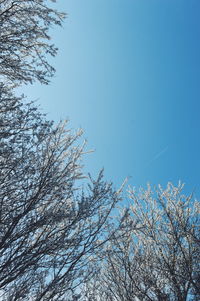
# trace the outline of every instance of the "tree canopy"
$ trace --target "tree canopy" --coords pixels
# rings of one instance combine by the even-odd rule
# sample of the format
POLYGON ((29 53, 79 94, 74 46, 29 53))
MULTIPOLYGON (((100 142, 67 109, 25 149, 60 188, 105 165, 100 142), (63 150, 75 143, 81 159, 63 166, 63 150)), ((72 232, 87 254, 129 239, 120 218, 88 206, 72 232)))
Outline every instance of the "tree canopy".
POLYGON ((102 252, 102 264, 96 270, 96 275, 95 282, 92 280, 86 284, 86 292, 87 300, 128 301, 143 300, 156 301, 178 301, 199 300, 200 294, 200 288, 199 284, 200 274, 200 205, 198 201, 194 199, 192 195, 186 196, 182 193, 183 185, 174 186, 170 182, 165 190, 160 185, 154 192, 149 185, 147 189, 142 189, 137 193, 132 187, 129 192, 130 204, 123 219, 121 230, 114 234, 111 241, 107 244, 102 252))
POLYGON ((9 93, 4 87, 0 89, 0 118, 1 122, 0 135, 1 156, 0 161, 0 265, 0 286, 2 294, 2 300, 50 300, 70 300, 75 293, 74 289, 88 276, 87 264, 91 257, 110 236, 107 230, 108 216, 119 199, 119 194, 113 189, 111 184, 104 181, 102 171, 96 180, 88 179, 87 189, 81 188, 77 181, 85 178, 80 164, 84 146, 79 146, 76 142, 82 132, 73 133, 67 130, 63 122, 56 126, 45 118, 32 103, 26 103, 9 93))
POLYGON ((34 0, 0 0, 0 23, 1 27, 0 36, 0 296, 1 300, 74 300, 76 296, 76 289, 88 276, 87 266, 90 259, 109 238, 110 234, 107 230, 110 213, 120 198, 119 193, 113 189, 112 185, 104 180, 102 170, 96 180, 84 174, 82 164, 82 158, 84 151, 84 143, 79 140, 83 130, 73 132, 67 129, 67 122, 61 122, 57 125, 47 119, 34 102, 28 102, 24 96, 16 96, 16 87, 22 84, 31 83, 36 80, 47 84, 55 69, 48 63, 47 55, 55 55, 57 50, 55 46, 49 43, 50 38, 49 31, 52 25, 60 25, 65 15, 52 8, 51 2, 56 1, 34 0))
POLYGON ((83 159, 85 144, 81 139, 82 130, 75 131, 69 130, 67 121, 56 124, 47 118, 36 104, 22 96, 17 96, 15 87, 37 81, 47 85, 55 70, 48 61, 48 55, 55 56, 58 49, 50 42, 51 37, 50 30, 53 25, 61 25, 65 15, 53 8, 53 0, 0 0, 0 177, 0 301, 76 301, 181 301, 200 301, 200 205, 193 195, 185 196, 183 192, 183 185, 176 186, 170 183, 165 190, 159 185, 154 191, 150 186, 137 192, 131 187, 121 209, 118 202, 122 200, 121 189, 116 190, 111 183, 105 180, 101 170, 95 180, 90 174, 86 175, 83 170, 83 159))
POLYGON ((42 83, 47 84, 54 73, 55 69, 50 65, 47 59, 47 55, 56 56, 57 49, 54 45, 50 43, 51 38, 49 32, 50 28, 54 25, 61 25, 62 21, 65 16, 65 14, 58 11, 50 6, 50 2, 56 2, 52 0, 0 0, 0 71, 1 80, 15 86, 24 83, 31 83, 36 80, 42 83))

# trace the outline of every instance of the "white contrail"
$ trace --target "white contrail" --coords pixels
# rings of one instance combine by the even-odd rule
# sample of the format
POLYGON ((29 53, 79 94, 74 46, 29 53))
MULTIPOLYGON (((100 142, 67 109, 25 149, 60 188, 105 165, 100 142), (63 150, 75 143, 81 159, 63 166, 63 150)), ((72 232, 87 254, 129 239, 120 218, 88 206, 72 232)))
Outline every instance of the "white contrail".
POLYGON ((153 157, 152 160, 151 159, 147 165, 148 166, 153 162, 159 158, 161 156, 168 150, 168 146, 167 146, 164 148, 153 157))
POLYGON ((165 147, 165 148, 158 153, 153 157, 152 161, 156 160, 168 150, 168 146, 165 147))

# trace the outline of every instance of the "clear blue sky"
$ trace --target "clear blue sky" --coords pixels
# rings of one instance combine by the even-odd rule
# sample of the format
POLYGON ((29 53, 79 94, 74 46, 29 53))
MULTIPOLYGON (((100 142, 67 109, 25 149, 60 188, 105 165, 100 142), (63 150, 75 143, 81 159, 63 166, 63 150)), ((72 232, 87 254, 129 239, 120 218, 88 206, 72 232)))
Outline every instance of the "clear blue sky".
POLYGON ((62 118, 69 118, 71 128, 83 127, 84 131, 84 136, 88 141, 88 149, 95 148, 95 153, 88 155, 86 159, 86 169, 95 174, 101 167, 105 167, 106 178, 119 185, 126 176, 131 176, 129 183, 135 186, 143 186, 148 182, 155 184, 160 183, 164 185, 169 181, 177 183, 179 179, 186 183, 186 190, 191 191, 195 189, 196 196, 200 196, 200 45, 200 0, 60 0, 56 6, 67 12, 68 17, 62 27, 52 31, 52 41, 56 43, 59 48, 59 55, 52 61, 58 72, 49 87, 35 85, 24 90, 33 99, 38 98, 44 111, 49 113, 49 118, 57 119, 62 118))

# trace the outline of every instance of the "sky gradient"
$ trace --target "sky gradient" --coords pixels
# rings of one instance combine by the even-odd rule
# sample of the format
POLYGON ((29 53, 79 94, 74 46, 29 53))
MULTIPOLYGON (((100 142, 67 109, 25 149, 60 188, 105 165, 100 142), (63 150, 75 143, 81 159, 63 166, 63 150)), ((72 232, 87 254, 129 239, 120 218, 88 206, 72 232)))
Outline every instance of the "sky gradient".
POLYGON ((74 0, 60 0, 57 5, 58 9, 68 12, 68 16, 64 23, 62 28, 52 30, 52 41, 59 47, 59 55, 51 61, 58 71, 49 86, 42 86, 38 84, 23 89, 30 99, 38 99, 44 112, 48 113, 49 118, 56 120, 63 118, 70 118, 70 127, 75 128, 82 127, 84 131, 84 136, 88 141, 87 149, 95 149, 95 153, 87 155, 85 159, 86 170, 95 175, 100 168, 104 167, 106 178, 113 181, 116 186, 120 185, 126 176, 130 176, 129 183, 134 186, 145 186, 147 182, 154 184, 160 183, 165 186, 169 180, 176 184, 180 180, 186 184, 186 191, 190 192, 194 190, 196 196, 200 198, 200 187, 199 183, 200 175, 200 143, 199 139, 200 121, 200 1, 195 0, 74 0))

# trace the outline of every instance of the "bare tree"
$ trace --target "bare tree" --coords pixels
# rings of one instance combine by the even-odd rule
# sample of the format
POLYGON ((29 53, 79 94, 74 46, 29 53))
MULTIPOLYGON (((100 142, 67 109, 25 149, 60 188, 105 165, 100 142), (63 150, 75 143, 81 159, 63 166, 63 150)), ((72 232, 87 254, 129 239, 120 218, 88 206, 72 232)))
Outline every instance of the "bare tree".
POLYGON ((53 8, 50 7, 50 2, 55 2, 55 0, 0 0, 0 71, 1 81, 10 83, 13 85, 17 85, 21 83, 31 83, 36 80, 46 84, 49 82, 49 78, 54 74, 54 68, 47 62, 47 55, 55 56, 57 50, 54 45, 49 43, 50 39, 49 30, 53 25, 60 25, 64 17, 64 14, 57 11, 53 8))
POLYGON ((89 268, 91 259, 110 238, 110 234, 108 230, 110 213, 120 198, 120 193, 115 191, 110 183, 104 182, 102 170, 96 180, 84 176, 81 164, 84 147, 79 145, 77 140, 82 132, 73 133, 66 129, 65 122, 55 126, 53 122, 47 120, 33 103, 27 103, 23 97, 16 97, 13 93, 13 88, 23 83, 31 83, 35 80, 47 84, 55 69, 47 62, 47 55, 55 56, 57 49, 49 43, 50 38, 49 31, 52 25, 61 25, 64 15, 52 8, 54 0, 0 0, 0 149, 0 300, 4 301, 25 300, 43 301, 48 300, 79 300, 80 291, 79 286, 91 276, 92 272, 89 268), (84 184, 78 184, 81 178, 84 184))
MULTIPOLYGON (((112 242, 109 243, 104 250, 104 258, 102 261, 101 274, 98 269, 96 275, 97 279, 95 284, 97 300, 116 301, 136 301, 140 300, 159 301, 174 301, 199 300, 200 250, 200 206, 199 202, 194 200, 192 196, 185 197, 182 193, 183 185, 176 187, 169 183, 167 187, 164 191, 160 186, 156 192, 152 191, 150 185, 146 191, 142 189, 138 194, 131 188, 130 195, 131 205, 123 221, 123 227, 118 234, 113 236, 112 242)), ((87 295, 94 293, 94 286, 91 281, 87 286, 90 291, 87 295)), ((90 300, 88 297, 84 300, 90 300)))
POLYGON ((1 85, 0 90, 0 222, 0 300, 77 300, 75 289, 89 274, 87 267, 90 259, 109 237, 107 229, 108 217, 119 198, 119 193, 113 190, 111 184, 105 182, 101 171, 97 180, 85 179, 88 183, 85 188, 81 188, 78 180, 84 178, 81 165, 81 159, 84 147, 78 145, 77 140, 82 132, 72 134, 62 122, 56 127, 44 117, 34 105, 14 96, 9 90, 1 85))

